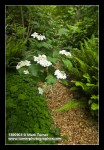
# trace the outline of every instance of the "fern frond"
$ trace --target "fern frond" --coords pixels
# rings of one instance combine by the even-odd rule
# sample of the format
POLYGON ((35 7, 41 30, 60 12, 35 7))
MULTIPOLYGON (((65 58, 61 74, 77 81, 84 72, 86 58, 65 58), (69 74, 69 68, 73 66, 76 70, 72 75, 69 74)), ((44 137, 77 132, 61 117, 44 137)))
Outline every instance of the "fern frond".
POLYGON ((67 103, 63 106, 57 109, 56 112, 69 111, 67 110, 78 108, 83 108, 87 107, 87 105, 85 101, 80 100, 76 100, 72 99, 71 101, 67 103))

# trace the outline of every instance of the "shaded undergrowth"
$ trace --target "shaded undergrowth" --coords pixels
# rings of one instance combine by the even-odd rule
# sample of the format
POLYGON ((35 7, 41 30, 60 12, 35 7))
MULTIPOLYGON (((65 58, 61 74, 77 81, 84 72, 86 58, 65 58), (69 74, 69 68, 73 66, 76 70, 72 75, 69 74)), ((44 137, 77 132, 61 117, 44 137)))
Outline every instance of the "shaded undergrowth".
POLYGON ((26 77, 21 76, 16 73, 11 73, 7 72, 6 79, 6 143, 9 144, 53 144, 57 143, 55 140, 51 141, 45 140, 47 141, 10 141, 8 140, 9 134, 10 133, 32 133, 38 134, 36 133, 43 134, 48 134, 48 137, 54 137, 52 138, 58 137, 60 136, 60 132, 59 128, 55 127, 54 127, 52 118, 49 109, 48 111, 47 103, 45 97, 46 96, 40 95, 38 93, 37 87, 35 87, 33 83, 34 83, 32 79, 30 81, 30 78, 25 76, 26 77))

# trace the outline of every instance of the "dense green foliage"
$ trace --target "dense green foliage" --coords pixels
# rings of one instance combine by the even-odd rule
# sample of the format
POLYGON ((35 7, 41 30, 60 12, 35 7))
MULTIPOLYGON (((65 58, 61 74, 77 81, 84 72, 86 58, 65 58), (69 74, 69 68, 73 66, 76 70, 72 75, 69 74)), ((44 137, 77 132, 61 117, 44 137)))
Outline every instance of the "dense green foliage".
MULTIPOLYGON (((78 92, 83 93, 83 95, 87 97, 88 103, 88 105, 91 111, 92 115, 97 116, 98 114, 98 103, 99 105, 98 99, 99 101, 98 94, 98 87, 99 83, 98 78, 98 39, 93 36, 91 37, 93 38, 86 40, 88 41, 84 40, 84 43, 81 43, 81 47, 80 50, 78 49, 77 48, 72 50, 72 55, 74 55, 70 58, 66 58, 62 59, 64 67, 67 69, 67 73, 69 73, 71 80, 72 78, 71 82, 75 85, 74 86, 70 88, 73 90, 78 90, 78 92)), ((69 102, 68 104, 70 104, 69 102)), ((75 104, 76 106, 76 103, 75 104)))
MULTIPOLYGON (((34 83, 33 80, 28 77, 21 76, 16 73, 7 73, 7 79, 6 77, 7 82, 6 91, 6 121, 7 139, 8 137, 8 133, 32 133, 48 134, 48 137, 58 137, 60 136, 59 132, 59 128, 55 128, 53 124, 53 120, 52 120, 50 111, 49 111, 47 106, 47 102, 44 96, 39 95, 38 92, 37 87, 35 87, 33 83, 34 83)), ((29 144, 54 144, 57 142, 55 141, 50 141, 46 140, 48 141, 25 141, 7 141, 7 143, 17 144, 21 143, 22 144, 28 143, 29 144)))
MULTIPOLYGON (((46 100, 45 96, 39 94, 38 87, 39 83, 45 83, 46 87, 57 82, 57 79, 54 73, 56 69, 59 69, 67 74, 67 78, 65 79, 58 80, 73 91, 78 93, 79 97, 66 104, 57 110, 58 111, 68 110, 77 107, 85 107, 90 111, 92 115, 98 117, 99 104, 98 85, 99 87, 98 74, 99 70, 98 65, 98 6, 72 5, 74 6, 6 6, 6 69, 16 71, 16 67, 18 62, 22 61, 27 60, 31 62, 31 66, 24 66, 18 69, 20 76, 15 72, 7 73, 6 80, 6 126, 7 134, 12 132, 31 133, 46 133, 50 136, 55 137, 59 137, 59 128, 54 128, 52 122, 51 115, 47 107, 46 100), (46 55, 48 61, 52 62, 52 66, 44 67, 34 61, 33 56, 37 56, 40 55, 46 55), (40 41, 30 35, 36 32, 46 37, 46 39, 40 41), (65 50, 71 53, 71 56, 60 55, 59 53, 61 50, 65 50), (24 74, 24 70, 28 69, 29 74, 24 74)), ((42 144, 42 142, 28 142, 26 143, 31 143, 42 144)), ((54 141, 45 141, 46 144, 50 143, 54 143, 54 141)), ((7 143, 11 143, 10 141, 7 143)))
MULTIPOLYGON (((91 38, 92 34, 95 34, 95 36, 98 36, 98 6, 80 6, 74 5, 76 6, 7 6, 6 9, 6 35, 7 39, 9 38, 13 41, 9 43, 9 49, 8 47, 6 48, 7 62, 7 66, 10 66, 11 60, 13 64, 15 60, 10 57, 18 58, 17 53, 17 49, 19 54, 21 51, 20 58, 21 58, 22 53, 25 58, 27 58, 36 54, 40 54, 41 52, 49 56, 52 56, 53 52, 57 50, 64 49, 68 50, 70 51, 73 47, 75 48, 79 48, 80 44, 80 42, 87 38, 91 38), (48 40, 44 41, 41 41, 41 42, 31 38, 31 36, 30 36, 33 32, 37 32, 46 36, 48 40), (13 46, 14 44, 11 43, 17 43, 13 46), (23 53, 24 51, 25 49, 25 53, 23 53), (18 49, 17 47, 18 44, 18 49), (14 52, 14 57, 13 55, 14 52)), ((7 41, 6 39, 7 43, 8 43, 8 39, 7 41)))

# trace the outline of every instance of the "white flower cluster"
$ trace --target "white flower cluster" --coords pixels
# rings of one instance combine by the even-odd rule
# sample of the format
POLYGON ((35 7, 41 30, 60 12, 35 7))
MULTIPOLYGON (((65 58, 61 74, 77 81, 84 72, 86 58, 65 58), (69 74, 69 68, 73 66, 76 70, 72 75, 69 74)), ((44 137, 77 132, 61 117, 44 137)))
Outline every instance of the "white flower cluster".
POLYGON ((24 61, 22 61, 17 64, 16 69, 18 69, 24 66, 30 66, 31 65, 30 61, 26 60, 24 61))
POLYGON ((71 56, 71 53, 66 51, 67 50, 62 50, 58 52, 60 53, 58 54, 63 54, 67 56, 71 56))
POLYGON ((39 94, 43 95, 41 94, 43 94, 43 89, 40 87, 38 87, 39 94))
POLYGON ((66 73, 65 75, 64 71, 56 70, 54 74, 55 75, 57 76, 57 79, 66 79, 66 73))
POLYGON ((45 67, 52 65, 53 64, 49 61, 47 59, 46 55, 39 55, 38 57, 34 56, 32 57, 34 57, 34 61, 35 61, 42 66, 45 67))
POLYGON ((43 40, 47 38, 45 36, 40 34, 40 36, 38 33, 34 32, 34 33, 30 35, 34 37, 32 38, 37 38, 37 39, 42 41, 43 40))
POLYGON ((23 74, 29 74, 29 71, 27 70, 22 71, 25 73, 23 74))

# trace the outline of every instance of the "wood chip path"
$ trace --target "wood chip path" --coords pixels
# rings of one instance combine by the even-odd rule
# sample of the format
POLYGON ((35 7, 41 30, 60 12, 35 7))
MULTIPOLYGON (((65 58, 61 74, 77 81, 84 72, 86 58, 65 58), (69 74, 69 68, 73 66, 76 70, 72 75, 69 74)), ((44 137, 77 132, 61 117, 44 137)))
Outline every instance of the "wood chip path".
POLYGON ((52 88, 53 94, 52 92, 48 92, 47 95, 48 102, 48 106, 52 114, 52 117, 54 121, 55 126, 58 126, 61 130, 62 141, 57 144, 62 145, 79 145, 77 144, 84 145, 99 145, 99 140, 98 123, 94 120, 92 118, 89 114, 84 108, 80 108, 72 109, 67 111, 61 112, 56 112, 56 109, 61 107, 62 106, 71 99, 72 99, 73 95, 69 88, 66 87, 60 83, 56 83, 52 88))

